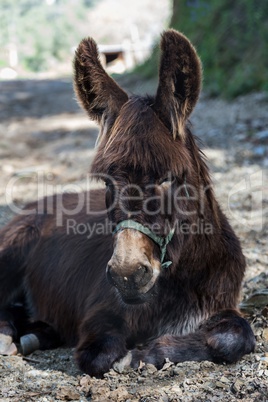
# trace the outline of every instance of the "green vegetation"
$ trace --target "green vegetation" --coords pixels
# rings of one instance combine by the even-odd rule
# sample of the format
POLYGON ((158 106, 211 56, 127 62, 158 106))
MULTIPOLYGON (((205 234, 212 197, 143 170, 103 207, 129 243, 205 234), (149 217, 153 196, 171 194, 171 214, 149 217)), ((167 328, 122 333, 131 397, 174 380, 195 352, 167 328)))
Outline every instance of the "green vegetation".
MULTIPOLYGON (((170 0, 173 10, 170 26, 184 33, 195 45, 203 63, 204 73, 204 89, 211 95, 216 96, 220 95, 231 98, 244 93, 259 90, 268 90, 268 0, 170 0)), ((0 47, 0 67, 17 66, 36 72, 52 68, 60 61, 70 62, 71 50, 83 36, 89 9, 97 0, 0 0, 0 18, 1 24, 0 47), (13 53, 13 66, 10 60, 13 53)), ((159 50, 157 45, 149 60, 136 68, 135 72, 141 75, 146 79, 156 79, 155 67, 158 63, 159 50)))
POLYGON ((35 72, 44 70, 57 61, 62 60, 71 53, 71 49, 81 38, 81 33, 79 27, 81 21, 85 21, 86 13, 94 0, 0 0, 0 17, 1 25, 0 48, 0 64, 8 66, 9 62, 8 53, 11 46, 18 54, 18 63, 28 70, 35 71, 35 72))
MULTIPOLYGON (((249 92, 259 90, 268 90, 268 1, 242 0, 173 0, 173 15, 169 26, 184 33, 194 43, 201 58, 204 70, 204 89, 211 95, 220 95, 230 98, 249 92)), ((145 78, 151 78, 155 73, 155 63, 159 53, 155 49, 152 55, 153 63, 151 59, 137 69, 145 78)))

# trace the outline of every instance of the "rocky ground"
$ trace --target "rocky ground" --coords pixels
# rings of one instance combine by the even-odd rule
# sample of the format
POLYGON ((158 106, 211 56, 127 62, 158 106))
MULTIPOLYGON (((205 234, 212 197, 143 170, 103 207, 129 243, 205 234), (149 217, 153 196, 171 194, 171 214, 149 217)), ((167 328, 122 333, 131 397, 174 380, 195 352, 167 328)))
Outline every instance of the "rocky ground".
MULTIPOLYGON (((255 332, 257 343, 256 351, 233 365, 217 365, 207 362, 198 363, 192 362, 175 365, 168 361, 160 372, 150 365, 143 366, 137 371, 127 370, 121 374, 111 370, 102 381, 83 375, 75 366, 71 350, 65 349, 43 352, 38 351, 25 358, 21 356, 0 357, 0 402, 15 401, 119 401, 233 401, 240 399, 247 401, 268 401, 268 312, 267 301, 268 277, 267 267, 268 259, 267 245, 268 227, 267 223, 268 197, 268 95, 258 93, 242 97, 233 102, 211 99, 202 96, 192 119, 194 132, 200 137, 211 168, 218 198, 241 239, 248 264, 241 301, 255 332)), ((0 226, 4 225, 21 206, 31 199, 55 192, 83 189, 88 186, 87 170, 94 153, 94 145, 98 130, 79 109, 75 102, 70 81, 66 80, 0 82, 0 226)), ((139 90, 145 85, 137 84, 135 89, 139 90)))

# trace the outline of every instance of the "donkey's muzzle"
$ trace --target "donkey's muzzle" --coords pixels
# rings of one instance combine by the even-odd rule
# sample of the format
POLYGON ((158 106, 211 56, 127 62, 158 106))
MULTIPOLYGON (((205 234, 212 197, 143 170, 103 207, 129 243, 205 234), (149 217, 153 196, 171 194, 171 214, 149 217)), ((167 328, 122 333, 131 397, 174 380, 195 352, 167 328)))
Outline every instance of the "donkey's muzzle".
POLYGON ((122 269, 120 266, 110 261, 107 266, 106 274, 109 282, 118 289, 124 301, 128 303, 134 303, 141 302, 145 301, 144 297, 146 293, 150 290, 154 283, 153 276, 153 269, 149 262, 147 263, 139 264, 133 268, 133 266, 122 269))
POLYGON ((112 285, 116 287, 124 302, 129 304, 145 302, 148 298, 150 291, 153 287, 161 271, 161 265, 160 260, 155 257, 155 251, 159 252, 158 247, 149 237, 137 230, 125 228, 116 233, 114 244, 114 252, 107 266, 106 274, 109 281, 112 285))

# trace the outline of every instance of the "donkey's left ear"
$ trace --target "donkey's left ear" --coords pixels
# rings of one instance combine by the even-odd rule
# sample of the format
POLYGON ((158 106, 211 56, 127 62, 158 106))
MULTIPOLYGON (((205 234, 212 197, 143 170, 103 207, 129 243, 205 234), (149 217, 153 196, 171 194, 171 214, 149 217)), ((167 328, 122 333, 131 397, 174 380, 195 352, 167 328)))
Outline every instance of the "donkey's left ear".
POLYGON ((178 136, 183 139, 185 134, 185 123, 192 111, 198 99, 201 87, 202 73, 201 63, 193 46, 187 38, 182 34, 172 29, 163 32, 161 43, 161 56, 159 76, 159 82, 154 107, 155 111, 163 122, 171 131, 174 138, 178 136))
POLYGON ((128 96, 124 90, 106 73, 100 62, 97 46, 92 38, 88 38, 81 41, 76 51, 74 61, 74 88, 78 99, 83 107, 87 112, 90 118, 100 123, 102 116, 116 117, 122 106, 128 100, 128 96))

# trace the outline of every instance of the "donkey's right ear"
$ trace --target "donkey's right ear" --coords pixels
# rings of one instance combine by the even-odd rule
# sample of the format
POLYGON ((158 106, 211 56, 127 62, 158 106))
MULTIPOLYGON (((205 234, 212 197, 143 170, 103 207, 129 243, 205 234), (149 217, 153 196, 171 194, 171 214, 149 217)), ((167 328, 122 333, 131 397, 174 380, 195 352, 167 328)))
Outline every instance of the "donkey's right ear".
POLYGON ((78 99, 82 106, 87 112, 90 118, 98 122, 99 123, 104 115, 116 117, 124 103, 128 101, 128 96, 124 90, 120 88, 118 84, 106 73, 100 62, 97 46, 93 39, 88 38, 81 41, 76 51, 74 61, 74 88, 78 99))

